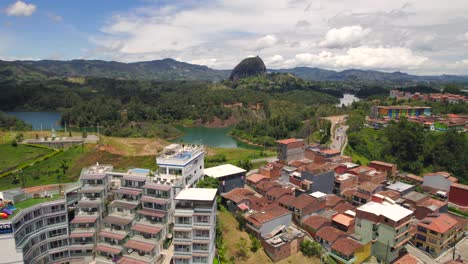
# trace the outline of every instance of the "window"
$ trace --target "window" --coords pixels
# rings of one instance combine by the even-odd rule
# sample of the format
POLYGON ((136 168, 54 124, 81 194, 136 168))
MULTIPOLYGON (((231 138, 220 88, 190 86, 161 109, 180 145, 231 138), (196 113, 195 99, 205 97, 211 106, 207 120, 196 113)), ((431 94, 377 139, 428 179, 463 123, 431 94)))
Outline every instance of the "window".
POLYGON ((208 244, 200 243, 194 243, 193 246, 193 250, 196 251, 207 251, 208 249, 208 244))
POLYGON ((207 263, 208 261, 207 257, 195 256, 193 258, 193 263, 207 263))
POLYGON ((59 230, 55 230, 49 231, 49 237, 54 237, 59 236, 65 233, 65 229, 57 229, 59 230))
POLYGON ((191 224, 191 217, 176 217, 176 224, 183 224, 187 225, 191 224))
POLYGON ((174 251, 177 252, 190 252, 190 246, 188 245, 181 245, 175 244, 174 247, 174 251))
POLYGON ((200 216, 201 215, 195 217, 195 222, 202 223, 209 223, 209 216, 204 216, 206 215, 200 216))
POLYGON ((209 230, 194 230, 194 236, 197 237, 201 237, 208 238, 209 236, 209 230))
POLYGON ((49 245, 51 249, 54 248, 55 248, 63 246, 63 241, 61 240, 57 240, 59 241, 54 241, 49 243, 49 245))
POLYGON ((191 237, 191 233, 188 231, 175 231, 174 234, 175 238, 184 239, 190 239, 191 237))
POLYGON ((174 263, 177 264, 189 264, 189 259, 175 258, 174 259, 174 263))
POLYGON ((35 226, 36 230, 40 229, 43 225, 42 219, 41 221, 37 221, 35 224, 35 226))

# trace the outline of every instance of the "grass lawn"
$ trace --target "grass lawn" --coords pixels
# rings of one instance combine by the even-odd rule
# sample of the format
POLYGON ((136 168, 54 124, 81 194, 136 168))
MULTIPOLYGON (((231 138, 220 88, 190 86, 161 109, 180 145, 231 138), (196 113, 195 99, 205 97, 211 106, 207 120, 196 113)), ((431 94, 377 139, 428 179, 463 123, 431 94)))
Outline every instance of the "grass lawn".
POLYGON ((33 159, 36 157, 44 155, 53 151, 51 149, 39 148, 34 147, 20 144, 16 147, 14 147, 10 144, 0 144, 0 172, 8 168, 15 167, 22 163, 33 159))
MULTIPOLYGON (((237 244, 242 237, 247 240, 250 247, 250 239, 247 233, 238 229, 238 224, 237 220, 233 217, 231 213, 218 211, 218 219, 222 224, 223 233, 223 237, 225 241, 227 250, 227 257, 228 261, 233 255, 235 257, 238 250, 237 244)), ((243 260, 239 259, 235 259, 234 263, 251 264, 270 263, 274 263, 267 255, 261 247, 256 253, 249 251, 247 258, 243 260)), ((298 263, 309 263, 314 264, 321 262, 316 258, 309 258, 305 256, 300 252, 298 252, 284 259, 277 262, 277 264, 298 263)))
MULTIPOLYGON (((263 156, 261 150, 248 149, 240 148, 216 148, 206 147, 206 152, 205 157, 209 159, 206 165, 205 163, 205 167, 209 167, 216 166, 222 164, 229 163, 235 165, 240 160, 251 160, 266 157, 271 157, 276 156, 276 152, 267 149, 267 150, 263 152, 263 156), (225 156, 226 160, 219 162, 213 162, 209 161, 210 157, 211 157, 220 155, 225 156)), ((265 164, 261 162, 258 164, 252 164, 258 167, 265 164)))
POLYGON ((61 198, 61 196, 59 195, 55 195, 51 197, 35 198, 31 198, 14 204, 14 206, 18 209, 12 212, 14 213, 11 215, 10 215, 9 219, 11 219, 22 210, 38 204, 40 203, 57 200, 61 198))

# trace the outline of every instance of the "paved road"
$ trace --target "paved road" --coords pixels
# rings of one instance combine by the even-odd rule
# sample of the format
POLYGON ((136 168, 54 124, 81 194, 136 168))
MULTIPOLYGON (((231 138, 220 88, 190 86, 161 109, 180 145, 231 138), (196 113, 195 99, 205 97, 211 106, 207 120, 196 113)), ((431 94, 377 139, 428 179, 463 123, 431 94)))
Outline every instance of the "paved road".
MULTIPOLYGON (((436 259, 434 259, 424 253, 420 250, 413 246, 409 244, 406 247, 409 253, 416 257, 422 261, 426 264, 442 264, 446 263, 451 260, 452 260, 453 256, 453 248, 449 249, 436 259)), ((460 257, 463 261, 468 261, 468 238, 465 238, 458 242, 456 246, 455 257, 456 258, 460 257)))
POLYGON ((348 128, 348 126, 340 125, 336 130, 333 136, 331 147, 332 149, 337 150, 343 152, 345 145, 347 141, 347 137, 346 132, 348 128))

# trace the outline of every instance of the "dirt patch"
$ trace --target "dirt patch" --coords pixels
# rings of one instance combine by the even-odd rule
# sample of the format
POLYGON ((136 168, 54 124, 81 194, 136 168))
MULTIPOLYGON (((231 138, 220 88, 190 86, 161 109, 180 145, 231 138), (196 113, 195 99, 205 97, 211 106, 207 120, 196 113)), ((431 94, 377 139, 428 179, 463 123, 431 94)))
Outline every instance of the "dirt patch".
POLYGON ((109 152, 110 153, 125 156, 146 156, 155 155, 167 145, 170 144, 166 141, 161 139, 147 138, 129 138, 107 137, 103 137, 102 141, 103 145, 100 146, 100 150, 109 152))

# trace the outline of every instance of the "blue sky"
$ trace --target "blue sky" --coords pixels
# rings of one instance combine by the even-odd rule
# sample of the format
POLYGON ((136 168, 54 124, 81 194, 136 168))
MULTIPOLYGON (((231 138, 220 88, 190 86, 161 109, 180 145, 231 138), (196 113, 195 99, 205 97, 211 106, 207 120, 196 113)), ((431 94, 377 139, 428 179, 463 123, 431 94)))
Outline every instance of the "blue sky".
POLYGON ((450 6, 439 0, 354 0, 183 0, 115 0, 75 1, 40 0, 0 0, 0 59, 6 60, 25 59, 100 59, 127 62, 161 59, 167 57, 220 69, 230 69, 245 56, 260 55, 269 68, 289 68, 297 66, 306 66, 340 70, 352 68, 398 71, 420 74, 467 74, 468 68, 468 0, 450 0, 450 6))

